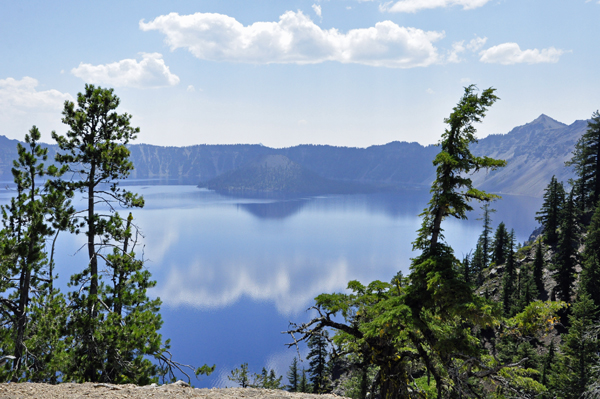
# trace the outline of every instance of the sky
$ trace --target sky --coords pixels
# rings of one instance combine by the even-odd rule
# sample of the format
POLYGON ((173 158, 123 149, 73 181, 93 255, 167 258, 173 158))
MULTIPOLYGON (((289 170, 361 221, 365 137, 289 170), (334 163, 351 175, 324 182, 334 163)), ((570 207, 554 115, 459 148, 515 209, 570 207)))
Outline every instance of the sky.
POLYGON ((67 132, 60 118, 65 101, 73 101, 86 83, 113 89, 122 102, 118 111, 132 114, 132 124, 141 130, 136 142, 167 146, 250 143, 276 147, 311 144, 363 147, 397 141, 419 142, 424 145, 437 143, 445 127, 443 122, 462 95, 465 86, 475 84, 480 89, 495 87, 500 98, 478 127, 479 138, 494 133, 505 133, 538 117, 542 113, 566 124, 590 117, 600 106, 600 0, 215 0, 165 1, 143 0, 119 1, 0 1, 0 135, 22 140, 33 124, 41 128, 43 141, 52 142, 50 131, 67 132))

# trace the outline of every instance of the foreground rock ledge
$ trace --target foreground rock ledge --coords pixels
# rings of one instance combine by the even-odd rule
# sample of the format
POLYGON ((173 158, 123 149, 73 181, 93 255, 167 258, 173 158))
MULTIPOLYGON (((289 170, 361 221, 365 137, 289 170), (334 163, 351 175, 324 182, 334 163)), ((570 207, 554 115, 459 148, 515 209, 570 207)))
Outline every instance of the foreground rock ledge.
POLYGON ((338 399, 342 397, 332 394, 318 395, 302 393, 293 393, 281 390, 275 390, 248 388, 227 388, 199 389, 190 387, 187 383, 179 381, 175 383, 163 385, 139 386, 130 384, 120 385, 93 383, 78 384, 74 383, 66 383, 54 385, 39 383, 6 383, 0 384, 0 398, 21 399, 29 398, 46 399, 86 398, 90 399, 101 398, 128 399, 163 398, 167 399, 194 398, 226 399, 233 398, 282 399, 286 398, 299 399, 338 399))

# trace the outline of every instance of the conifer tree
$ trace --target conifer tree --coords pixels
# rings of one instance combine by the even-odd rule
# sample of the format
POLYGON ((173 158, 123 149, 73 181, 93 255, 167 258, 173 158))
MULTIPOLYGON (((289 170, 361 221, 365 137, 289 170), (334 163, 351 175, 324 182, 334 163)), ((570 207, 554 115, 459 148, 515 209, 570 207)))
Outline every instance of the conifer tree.
POLYGON ((577 250, 579 239, 579 230, 577 222, 577 214, 574 202, 573 192, 571 191, 562 215, 562 220, 555 263, 554 267, 556 271, 554 278, 557 284, 556 291, 558 298, 566 302, 570 302, 575 278, 575 266, 577 262, 577 250))
POLYGON ((548 244, 553 245, 558 242, 558 230, 561 220, 561 213, 562 213, 565 201, 565 193, 563 184, 558 182, 555 176, 553 176, 544 193, 544 201, 541 210, 536 213, 536 220, 542 225, 545 239, 548 244))
POLYGON ((300 375, 299 374, 297 357, 294 357, 288 371, 287 376, 288 381, 287 390, 291 392, 298 392, 299 386, 300 375))
POLYGON ((592 115, 591 119, 588 123, 588 130, 579 139, 575 146, 571 160, 566 163, 569 166, 573 165, 576 173, 578 177, 576 185, 582 185, 582 200, 586 209, 590 209, 594 207, 600 198, 600 113, 596 110, 592 115))
POLYGON ((329 389, 328 362, 328 353, 327 349, 328 343, 326 338, 327 336, 327 331, 322 331, 321 334, 316 334, 311 337, 308 342, 309 353, 306 359, 310 359, 309 365, 310 367, 308 371, 310 376, 310 380, 312 388, 312 392, 318 394, 327 393, 329 389))
POLYGON ((67 199, 47 184, 41 186, 37 180, 46 175, 57 175, 61 173, 54 165, 46 168, 43 163, 47 158, 47 149, 40 146, 38 141, 42 135, 35 125, 25 137, 25 145, 17 144, 18 159, 14 161, 12 171, 17 195, 11 199, 10 205, 2 207, 2 215, 3 229, 0 233, 0 290, 5 296, 0 303, 0 313, 3 317, 2 325, 10 327, 3 334, 2 344, 4 351, 14 355, 12 380, 33 379, 40 381, 50 381, 63 352, 58 346, 54 348, 56 353, 48 352, 48 344, 60 342, 62 330, 60 324, 54 331, 41 327, 53 322, 48 317, 58 320, 64 319, 64 307, 57 292, 47 288, 52 283, 52 276, 48 277, 48 258, 44 248, 46 239, 55 233, 52 227, 53 221, 57 221, 60 215, 51 215, 52 206, 65 210, 69 207, 67 199))
POLYGON ((580 398, 592 380, 593 374, 593 368, 597 360, 598 342, 590 333, 596 318, 598 310, 587 293, 581 292, 572 307, 572 313, 569 317, 569 326, 568 334, 562 336, 561 354, 553 369, 549 385, 556 396, 562 398, 580 398))
POLYGON ((544 296, 545 289, 543 279, 544 262, 543 253, 542 240, 539 240, 536 246, 536 251, 533 266, 533 277, 536 288, 540 296, 544 296))
POLYGON ((516 275, 514 253, 514 231, 512 231, 508 238, 507 243, 508 254, 503 276, 502 287, 503 288, 502 295, 502 301, 504 313, 507 316, 511 316, 515 313, 513 308, 515 299, 516 281, 516 275))
MULTIPOLYGON (((77 104, 65 101, 62 120, 69 128, 65 136, 51 134, 60 148, 54 159, 68 172, 71 180, 57 180, 54 186, 69 193, 81 192, 87 201, 87 208, 75 215, 76 232, 85 231, 88 260, 81 272, 72 276, 70 284, 75 288, 70 294, 71 312, 67 327, 74 343, 68 350, 70 365, 65 371, 65 378, 78 381, 93 381, 146 384, 158 380, 159 375, 172 375, 174 364, 168 353, 168 344, 163 344, 159 330, 162 324, 159 308, 161 303, 159 299, 150 300, 146 291, 155 285, 140 259, 136 258, 136 245, 138 238, 132 215, 124 219, 115 211, 115 207, 130 208, 144 206, 143 198, 119 187, 119 180, 126 178, 133 168, 127 144, 136 137, 140 129, 130 126, 131 115, 116 113, 121 100, 111 90, 86 84, 84 92, 77 95, 77 104), (159 364, 152 363, 149 357, 153 357, 159 364), (108 209, 98 209, 99 204, 108 209)), ((204 365, 196 373, 209 374, 213 369, 204 365)))
POLYGON ((600 306, 600 290, 598 286, 600 282, 600 207, 596 206, 587 234, 585 241, 585 247, 582 256, 582 271, 580 277, 580 289, 584 290, 590 297, 596 306, 600 306))
POLYGON ((493 245, 492 256, 492 260, 496 265, 500 265, 505 263, 508 250, 509 234, 504 223, 502 221, 498 226, 494 236, 493 245))
POLYGON ((525 307, 538 298, 539 294, 536 286, 530 264, 525 263, 520 267, 519 280, 519 285, 518 296, 515 302, 515 309, 512 314, 520 313, 525 307))
POLYGON ((298 391, 304 393, 308 393, 312 391, 307 377, 306 370, 307 369, 303 368, 301 374, 299 382, 298 391))

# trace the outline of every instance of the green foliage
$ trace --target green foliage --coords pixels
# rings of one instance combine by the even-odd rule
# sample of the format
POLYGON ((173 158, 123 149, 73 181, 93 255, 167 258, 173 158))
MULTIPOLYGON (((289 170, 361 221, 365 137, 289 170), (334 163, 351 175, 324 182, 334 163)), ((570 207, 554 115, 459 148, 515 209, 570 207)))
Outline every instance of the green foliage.
MULTIPOLYGON (((505 266, 502 283, 502 303, 505 316, 511 316, 517 313, 514 308, 516 284, 515 256, 514 251, 514 232, 513 230, 509 236, 506 232, 507 237, 502 239, 507 241, 502 246, 502 252, 505 252, 505 256, 507 260, 505 266)), ((506 230, 504 230, 503 235, 506 230)))
POLYGON ((11 199, 10 205, 1 207, 3 228, 0 234, 0 291, 3 295, 0 307, 2 318, 2 352, 14 355, 13 370, 3 377, 17 381, 21 380, 56 381, 54 371, 63 364, 62 351, 54 354, 53 347, 60 349, 65 345, 60 340, 62 327, 59 323, 65 319, 63 298, 53 287, 52 263, 44 249, 46 239, 57 232, 52 227, 66 227, 63 219, 73 212, 64 194, 58 192, 49 185, 38 185, 36 181, 46 175, 58 175, 62 172, 55 167, 46 168, 41 161, 47 160, 47 149, 42 148, 38 142, 41 136, 38 128, 34 126, 25 137, 25 146, 18 144, 17 149, 19 157, 13 163, 12 173, 16 187, 16 196, 11 199))
POLYGON ((307 357, 310 361, 308 370, 313 393, 321 394, 329 392, 330 388, 330 378, 327 365, 328 361, 328 335, 326 330, 324 330, 319 333, 313 333, 307 343, 309 350, 307 357))
POLYGON ((585 240, 585 247, 582 256, 582 269, 580 277, 580 289, 587 293, 596 306, 600 306, 600 290, 597 288, 600 281, 600 207, 596 206, 585 240))
POLYGON ((577 263, 579 240, 579 231, 577 211, 574 205, 573 192, 571 192, 568 199, 562 215, 562 220, 557 251, 555 258, 554 270, 556 271, 554 278, 557 284, 556 289, 557 297, 562 300, 569 302, 571 299, 575 277, 575 267, 577 263))
POLYGON ((472 199, 483 201, 489 201, 499 196, 487 193, 473 187, 471 179, 467 177, 468 173, 484 169, 493 170, 506 164, 504 160, 497 160, 487 157, 477 157, 470 152, 469 145, 477 141, 474 123, 480 122, 485 115, 487 108, 493 104, 498 98, 494 93, 496 89, 490 88, 483 91, 481 95, 475 93, 476 87, 472 85, 465 88, 465 93, 448 118, 444 121, 448 126, 443 135, 440 144, 441 150, 436 157, 433 162, 436 167, 436 178, 433 183, 430 191, 432 195, 429 205, 421 215, 423 219, 422 226, 414 243, 415 249, 428 250, 434 250, 441 236, 441 223, 446 217, 451 216, 460 219, 466 219, 466 213, 473 209, 467 202, 472 199))
POLYGON ((289 385, 286 386, 286 389, 291 392, 298 392, 299 386, 300 376, 298 368, 298 361, 297 357, 294 357, 288 371, 286 376, 288 380, 289 385))
POLYGON ((311 392, 311 388, 306 373, 306 371, 303 367, 301 375, 298 388, 298 392, 307 393, 311 392))
POLYGON ((247 388, 250 384, 248 368, 248 363, 243 363, 238 370, 238 367, 230 372, 232 373, 228 377, 229 380, 234 382, 243 388, 247 388))
MULTIPOLYGON (((475 88, 471 85, 446 121, 449 126, 442 138, 441 151, 436 158, 437 175, 431 190, 432 198, 422 215, 423 222, 413 246, 423 252, 412 260, 411 273, 407 279, 397 275, 390 283, 375 281, 367 285, 351 280, 347 293, 322 294, 317 297, 315 306, 318 316, 307 324, 293 325, 290 331, 297 343, 321 335, 324 328, 334 329, 333 342, 339 353, 349 354, 357 365, 367 364, 377 369, 374 391, 383 398, 462 397, 482 397, 497 392, 502 396, 522 392, 531 395, 543 392, 545 388, 536 380, 538 371, 524 366, 527 358, 510 363, 502 363, 485 349, 482 336, 499 337, 502 333, 518 344, 524 343, 533 335, 542 335, 557 323, 557 313, 565 304, 533 302, 512 319, 502 319, 498 306, 489 300, 474 295, 466 279, 463 267, 453 253, 452 249, 441 241, 441 221, 448 216, 465 219, 470 199, 488 201, 497 197, 473 188, 467 172, 503 166, 504 162, 485 157, 474 157, 467 147, 475 140, 473 123, 481 120, 487 107, 496 100, 493 89, 485 90, 480 97, 474 93, 475 88), (429 383, 423 384, 426 375, 429 383)), ((520 355, 526 356, 532 351, 525 344, 520 355)), ((514 263, 514 253, 511 249, 508 258, 514 263)))
POLYGON ((567 162, 567 166, 573 166, 578 177, 574 185, 580 188, 581 196, 581 200, 585 209, 589 209, 594 208, 600 198, 600 113, 596 110, 592 115, 591 119, 588 123, 588 130, 579 139, 575 146, 572 159, 567 162))
POLYGON ((535 255, 533 266, 533 279, 537 290, 539 295, 544 295, 545 289, 543 280, 544 262, 543 247, 542 240, 539 240, 536 246, 536 250, 535 255))
POLYGON ((573 305, 572 312, 569 318, 570 327, 568 333, 562 337, 561 354, 557 355, 558 359, 554 365, 549 380, 549 384, 556 396, 563 398, 579 398, 586 391, 586 387, 593 381, 593 367, 597 362, 598 343, 596 337, 591 333, 595 322, 598 309, 586 293, 581 293, 573 305))
POLYGON ((505 263, 509 250, 509 241, 510 239, 509 234, 504 223, 502 221, 498 226, 494 236, 492 256, 492 261, 497 265, 501 265, 505 263))
POLYGON ((545 191, 543 204, 541 210, 536 213, 537 217, 535 219, 543 225, 544 236, 547 243, 553 245, 558 242, 558 232, 561 220, 561 214, 563 210, 565 202, 565 193, 563 184, 558 182, 554 175, 545 191))

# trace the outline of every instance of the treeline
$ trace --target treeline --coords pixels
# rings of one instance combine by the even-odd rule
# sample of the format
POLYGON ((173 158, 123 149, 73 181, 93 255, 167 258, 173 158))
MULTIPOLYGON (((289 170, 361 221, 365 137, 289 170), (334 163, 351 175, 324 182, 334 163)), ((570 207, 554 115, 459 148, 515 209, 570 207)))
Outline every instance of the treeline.
MULTIPOLYGON (((493 232, 489 202, 498 197, 473 187, 469 172, 503 167, 506 162, 472 154, 468 148, 475 140, 474 124, 481 121, 487 108, 497 100, 492 88, 480 93, 471 85, 445 122, 448 126, 440 143, 440 153, 435 157, 436 177, 431 189, 432 198, 422 214, 423 222, 413 246, 422 253, 413 259, 408 277, 399 273, 388 282, 374 281, 366 285, 352 280, 348 285, 349 292, 319 295, 313 308, 318 316, 307 323, 291 325, 292 347, 320 336, 327 340, 329 357, 341 367, 345 388, 334 392, 357 398, 373 397, 392 398, 491 398, 536 397, 559 398, 598 397, 600 361, 597 337, 599 332, 597 290, 600 274, 600 207, 596 206, 600 192, 600 115, 596 112, 576 148, 571 163, 579 177, 571 182, 572 189, 568 192, 553 178, 546 192, 543 206, 537 216, 543 227, 543 234, 532 242, 517 245, 513 232, 502 223, 493 232), (483 202, 483 231, 472 253, 460 261, 443 239, 442 221, 449 216, 464 220, 472 199, 483 202)), ((337 376, 330 372, 328 386, 340 386, 337 376)))
MULTIPOLYGON (((143 198, 119 187, 118 181, 128 176, 133 168, 126 145, 135 138, 140 129, 130 126, 130 115, 116 113, 120 100, 112 91, 86 84, 84 92, 77 95, 77 103, 65 102, 62 120, 69 128, 64 136, 51 133, 59 148, 53 162, 48 162, 48 149, 39 145, 40 131, 34 126, 26 136, 24 145, 18 144, 18 157, 12 168, 16 193, 8 205, 2 207, 0 239, 0 351, 4 365, 0 369, 0 379, 4 381, 60 382, 75 381, 146 384, 174 376, 174 371, 184 371, 186 366, 172 360, 169 351, 169 341, 164 341, 158 332, 162 324, 159 299, 150 299, 146 291, 155 285, 138 254, 140 236, 131 213, 123 217, 116 211, 116 207, 135 208, 144 206, 143 198), (81 234, 86 236, 86 261, 69 280, 69 292, 64 293, 54 284, 62 265, 56 263, 55 245, 59 234, 81 234), (83 197, 83 209, 73 204, 75 194, 83 197)), ((197 373, 210 373, 213 368, 206 366, 193 371, 197 373)))

